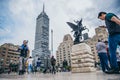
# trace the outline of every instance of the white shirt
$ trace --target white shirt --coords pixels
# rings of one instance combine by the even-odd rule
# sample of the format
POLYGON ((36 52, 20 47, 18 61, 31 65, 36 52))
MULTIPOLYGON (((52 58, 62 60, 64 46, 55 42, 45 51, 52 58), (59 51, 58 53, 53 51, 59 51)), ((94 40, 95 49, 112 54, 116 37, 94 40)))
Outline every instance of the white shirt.
POLYGON ((30 66, 31 63, 31 66, 33 62, 33 58, 29 58, 27 61, 30 66))

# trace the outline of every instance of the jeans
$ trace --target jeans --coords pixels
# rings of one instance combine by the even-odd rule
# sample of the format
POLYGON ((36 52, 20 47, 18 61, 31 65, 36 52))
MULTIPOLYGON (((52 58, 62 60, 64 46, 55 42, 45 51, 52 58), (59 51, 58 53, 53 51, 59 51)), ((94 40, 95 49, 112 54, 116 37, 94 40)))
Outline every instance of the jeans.
POLYGON ((115 70, 118 69, 117 59, 116 54, 117 46, 119 42, 120 44, 120 34, 115 34, 117 35, 109 35, 108 41, 109 43, 109 48, 110 58, 110 62, 111 68, 115 70))
POLYGON ((19 70, 25 70, 25 64, 27 60, 26 58, 22 57, 20 57, 19 62, 19 70))
POLYGON ((32 64, 29 64, 28 68, 28 72, 33 72, 33 69, 32 64))
POLYGON ((55 66, 56 65, 52 65, 52 75, 54 73, 55 74, 56 73, 55 66))
POLYGON ((99 56, 102 69, 103 72, 105 72, 105 71, 110 69, 108 65, 108 60, 107 53, 98 53, 98 57, 99 56))

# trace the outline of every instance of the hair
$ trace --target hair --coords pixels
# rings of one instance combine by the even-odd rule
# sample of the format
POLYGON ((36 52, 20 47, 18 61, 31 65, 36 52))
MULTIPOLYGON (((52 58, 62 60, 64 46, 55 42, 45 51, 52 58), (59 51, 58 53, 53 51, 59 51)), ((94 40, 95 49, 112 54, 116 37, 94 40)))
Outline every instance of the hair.
POLYGON ((28 40, 24 40, 22 41, 28 43, 28 40))
POLYGON ((116 52, 116 54, 119 54, 119 52, 116 52))
POLYGON ((102 17, 102 14, 108 14, 105 12, 99 12, 98 15, 98 19, 101 15, 102 17))
POLYGON ((54 58, 54 56, 51 57, 54 58))
POLYGON ((108 41, 104 41, 104 43, 108 43, 108 41))
POLYGON ((98 38, 98 42, 101 42, 100 38, 99 40, 98 38))

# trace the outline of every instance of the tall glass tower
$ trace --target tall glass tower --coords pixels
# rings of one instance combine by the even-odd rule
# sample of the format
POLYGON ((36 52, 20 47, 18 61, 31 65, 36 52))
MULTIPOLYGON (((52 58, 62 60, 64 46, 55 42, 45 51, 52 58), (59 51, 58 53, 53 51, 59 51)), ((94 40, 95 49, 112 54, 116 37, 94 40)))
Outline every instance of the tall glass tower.
POLYGON ((32 52, 32 56, 35 57, 36 57, 36 56, 40 58, 44 66, 45 64, 45 58, 46 60, 49 55, 50 57, 49 44, 49 18, 45 12, 44 9, 44 4, 43 6, 43 10, 40 14, 40 16, 39 14, 36 20, 37 21, 36 24, 35 41, 34 50, 32 52))

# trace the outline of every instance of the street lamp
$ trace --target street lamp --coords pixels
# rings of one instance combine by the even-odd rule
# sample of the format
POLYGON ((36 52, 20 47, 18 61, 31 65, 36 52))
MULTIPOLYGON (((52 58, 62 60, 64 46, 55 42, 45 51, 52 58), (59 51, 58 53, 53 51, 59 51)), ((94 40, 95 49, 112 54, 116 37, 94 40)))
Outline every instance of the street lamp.
POLYGON ((53 55, 53 30, 51 30, 51 55, 53 55))

